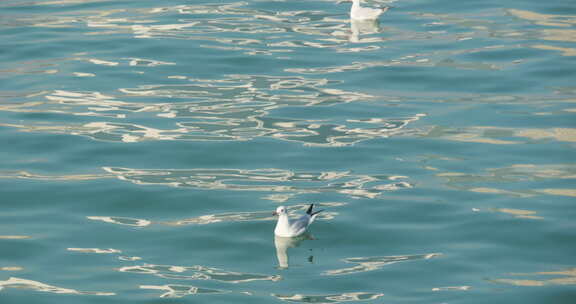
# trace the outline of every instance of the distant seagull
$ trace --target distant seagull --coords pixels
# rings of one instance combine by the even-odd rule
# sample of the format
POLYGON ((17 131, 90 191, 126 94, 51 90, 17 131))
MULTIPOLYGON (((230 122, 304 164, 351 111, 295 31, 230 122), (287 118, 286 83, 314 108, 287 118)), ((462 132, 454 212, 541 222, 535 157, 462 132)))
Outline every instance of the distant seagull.
POLYGON ((361 7, 360 2, 360 0, 352 0, 353 2, 350 12, 350 18, 354 20, 373 20, 377 19, 380 15, 388 10, 388 6, 382 9, 378 9, 363 7, 361 7))
POLYGON ((295 237, 300 235, 304 233, 309 225, 314 221, 319 212, 324 210, 320 210, 313 212, 313 204, 310 204, 309 208, 307 209, 306 214, 299 218, 294 220, 290 220, 286 208, 283 206, 279 206, 273 214, 279 216, 274 232, 276 236, 283 237, 295 237))

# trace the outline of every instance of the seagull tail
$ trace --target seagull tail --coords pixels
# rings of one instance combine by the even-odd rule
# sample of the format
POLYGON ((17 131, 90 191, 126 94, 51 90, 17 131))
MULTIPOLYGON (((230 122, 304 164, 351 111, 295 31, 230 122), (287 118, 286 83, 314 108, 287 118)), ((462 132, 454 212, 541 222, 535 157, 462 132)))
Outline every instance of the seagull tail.
POLYGON ((310 205, 306 212, 307 214, 312 215, 312 212, 314 204, 310 204, 310 205))
POLYGON ((320 209, 322 210, 318 210, 316 211, 311 213, 310 215, 312 216, 316 215, 321 212, 325 210, 326 209, 320 209))
POLYGON ((323 211, 325 210, 323 209, 312 212, 314 204, 310 204, 310 205, 306 212, 308 215, 313 216, 323 211))

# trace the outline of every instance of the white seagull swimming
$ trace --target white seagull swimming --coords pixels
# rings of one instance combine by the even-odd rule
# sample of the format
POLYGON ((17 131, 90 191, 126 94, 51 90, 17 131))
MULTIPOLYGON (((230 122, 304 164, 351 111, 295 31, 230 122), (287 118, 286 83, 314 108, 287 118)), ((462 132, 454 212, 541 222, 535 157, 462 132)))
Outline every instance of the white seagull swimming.
POLYGON ((387 11, 388 7, 386 7, 382 9, 378 9, 363 7, 361 7, 360 2, 360 0, 352 0, 353 2, 350 12, 350 18, 356 20, 373 20, 378 18, 378 16, 387 11))
POLYGON ((283 237, 295 237, 300 235, 304 233, 309 225, 314 221, 319 212, 324 210, 320 210, 313 212, 313 204, 310 204, 309 208, 307 209, 306 214, 299 218, 298 219, 290 220, 286 209, 284 206, 279 206, 273 214, 279 216, 274 232, 276 236, 283 237))

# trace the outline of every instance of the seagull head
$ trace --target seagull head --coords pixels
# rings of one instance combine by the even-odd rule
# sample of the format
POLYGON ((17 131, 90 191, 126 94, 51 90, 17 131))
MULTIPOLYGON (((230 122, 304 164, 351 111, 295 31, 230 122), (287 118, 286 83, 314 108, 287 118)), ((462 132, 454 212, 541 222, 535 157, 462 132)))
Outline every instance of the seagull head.
POLYGON ((273 213, 273 215, 278 215, 287 214, 287 211, 285 207, 283 206, 279 206, 273 213))

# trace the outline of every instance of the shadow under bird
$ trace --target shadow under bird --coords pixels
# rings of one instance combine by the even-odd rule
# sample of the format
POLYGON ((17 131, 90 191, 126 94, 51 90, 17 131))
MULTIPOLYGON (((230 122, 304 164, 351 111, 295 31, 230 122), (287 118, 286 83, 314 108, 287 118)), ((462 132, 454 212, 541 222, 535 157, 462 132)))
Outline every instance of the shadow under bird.
POLYGON ((314 204, 310 204, 309 208, 307 209, 306 214, 296 219, 291 220, 288 216, 287 209, 283 206, 279 206, 273 214, 278 216, 278 220, 274 232, 276 236, 285 237, 295 237, 300 235, 304 233, 308 227, 315 219, 319 212, 324 210, 313 211, 314 204))

